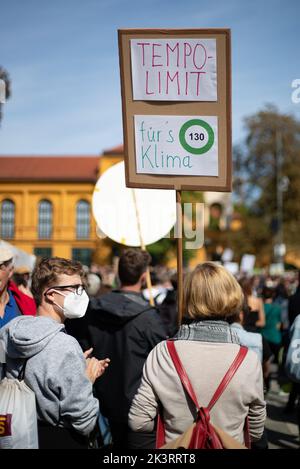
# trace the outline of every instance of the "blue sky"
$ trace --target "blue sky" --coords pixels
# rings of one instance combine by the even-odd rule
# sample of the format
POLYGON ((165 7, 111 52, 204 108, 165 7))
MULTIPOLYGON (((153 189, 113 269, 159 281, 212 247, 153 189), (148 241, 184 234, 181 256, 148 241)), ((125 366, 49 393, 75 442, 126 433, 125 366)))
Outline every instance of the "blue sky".
POLYGON ((12 82, 12 97, 4 106, 4 116, 0 130, 0 154, 97 154, 122 142, 122 126, 117 34, 118 28, 137 27, 168 27, 185 28, 228 27, 232 29, 233 140, 236 144, 243 138, 243 117, 256 112, 267 103, 275 103, 280 111, 292 113, 300 120, 300 104, 293 104, 291 100, 291 82, 300 76, 300 0, 150 0, 146 1, 98 0, 0 0, 0 64, 9 71, 12 82))

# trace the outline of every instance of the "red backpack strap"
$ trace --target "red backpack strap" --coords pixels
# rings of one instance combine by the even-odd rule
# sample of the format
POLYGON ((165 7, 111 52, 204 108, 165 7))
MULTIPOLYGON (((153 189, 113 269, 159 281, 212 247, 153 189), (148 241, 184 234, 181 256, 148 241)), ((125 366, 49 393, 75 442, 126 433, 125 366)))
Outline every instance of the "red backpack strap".
MULTIPOLYGON (((248 348, 241 346, 237 355, 221 382, 207 407, 210 411, 226 388, 237 371, 247 354, 248 348)), ((176 350, 174 341, 167 341, 167 347, 177 372, 186 391, 196 406, 197 410, 200 408, 195 393, 180 359, 176 350)))
MULTIPOLYGON (((176 370, 183 385, 187 393, 196 406, 197 410, 199 410, 199 405, 194 391, 187 375, 183 367, 175 347, 174 341, 167 340, 166 344, 176 370)), ((156 439, 156 448, 159 448, 165 444, 165 428, 163 419, 161 409, 159 409, 157 422, 156 439)))
POLYGON ((167 343, 167 347, 170 355, 172 359, 176 370, 187 393, 196 406, 196 407, 198 411, 200 407, 198 403, 197 398, 185 370, 183 366, 176 350, 174 341, 169 341, 168 339, 167 343))
MULTIPOLYGON (((210 411, 222 394, 230 382, 245 358, 248 351, 248 347, 240 346, 239 352, 225 375, 213 396, 207 408, 210 411)), ((200 408, 194 391, 176 350, 174 341, 168 340, 167 345, 168 350, 174 364, 176 370, 186 391, 198 410, 200 408)), ((164 423, 160 415, 158 416, 157 435, 157 448, 161 447, 164 443, 165 439, 164 423)), ((249 449, 251 447, 248 423, 248 418, 246 418, 244 432, 245 444, 249 449)))
POLYGON ((211 410, 226 388, 230 382, 240 366, 247 355, 248 349, 247 347, 241 346, 237 355, 234 360, 221 382, 207 407, 210 411, 211 410))
POLYGON ((162 413, 159 411, 157 419, 156 439, 156 449, 158 449, 162 447, 165 443, 165 427, 164 422, 162 417, 162 413))

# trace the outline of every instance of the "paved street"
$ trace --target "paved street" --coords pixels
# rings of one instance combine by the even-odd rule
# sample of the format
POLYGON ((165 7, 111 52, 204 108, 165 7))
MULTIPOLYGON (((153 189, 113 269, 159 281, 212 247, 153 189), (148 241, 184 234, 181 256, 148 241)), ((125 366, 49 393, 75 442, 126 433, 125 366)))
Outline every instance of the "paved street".
MULTIPOLYGON (((288 399, 288 394, 283 393, 274 379, 271 383, 271 389, 266 397, 268 406, 267 409, 268 417, 266 426, 267 430, 269 445, 269 449, 300 449, 299 440, 298 427, 296 421, 295 411, 290 414, 285 414, 283 411, 288 399)), ((276 370, 274 367, 272 376, 276 377, 276 370)))

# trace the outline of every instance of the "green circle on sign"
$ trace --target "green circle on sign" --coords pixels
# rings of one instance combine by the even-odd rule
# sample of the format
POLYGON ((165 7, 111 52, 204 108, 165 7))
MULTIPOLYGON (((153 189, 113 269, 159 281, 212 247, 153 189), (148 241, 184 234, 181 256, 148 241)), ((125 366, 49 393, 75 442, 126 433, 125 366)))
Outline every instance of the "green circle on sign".
POLYGON ((210 150, 214 143, 214 132, 211 126, 205 121, 198 119, 191 119, 184 124, 181 128, 179 134, 179 139, 182 147, 190 153, 195 154, 204 154, 210 150), (208 142, 203 147, 197 148, 190 146, 186 141, 185 136, 186 130, 195 125, 203 127, 207 131, 208 135, 208 142))

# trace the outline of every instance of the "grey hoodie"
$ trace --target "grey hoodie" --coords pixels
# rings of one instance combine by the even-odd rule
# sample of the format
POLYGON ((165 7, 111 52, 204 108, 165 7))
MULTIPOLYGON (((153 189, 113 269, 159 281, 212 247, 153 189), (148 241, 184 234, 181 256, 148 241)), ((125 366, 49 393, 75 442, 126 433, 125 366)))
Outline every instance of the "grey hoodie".
POLYGON ((86 362, 82 351, 77 341, 66 333, 63 325, 48 317, 21 316, 12 320, 0 330, 0 348, 4 349, 6 355, 7 373, 7 378, 17 378, 25 359, 28 359, 25 372, 25 383, 34 391, 36 396, 38 419, 56 426, 72 428, 84 435, 88 435, 95 426, 99 411, 99 404, 97 399, 93 397, 92 384, 86 376, 86 362))

